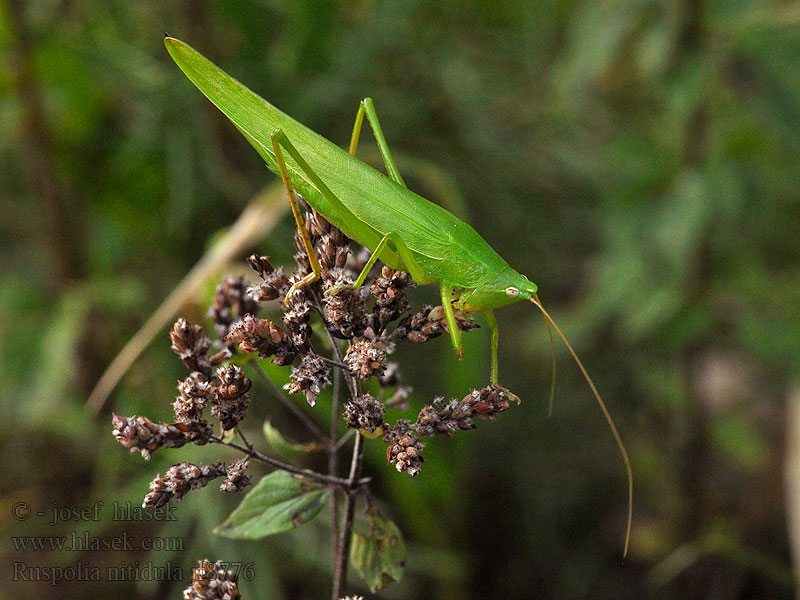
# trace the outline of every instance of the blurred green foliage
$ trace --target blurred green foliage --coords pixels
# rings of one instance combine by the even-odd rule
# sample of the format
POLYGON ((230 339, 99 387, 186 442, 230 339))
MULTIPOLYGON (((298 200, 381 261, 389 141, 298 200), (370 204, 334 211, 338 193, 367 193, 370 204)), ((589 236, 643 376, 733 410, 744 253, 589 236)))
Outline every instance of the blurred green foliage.
MULTIPOLYGON (((0 5, 0 269, 0 382, 4 572, 15 559, 42 565, 150 560, 144 555, 69 556, 12 551, 9 535, 55 535, 60 529, 5 520, 11 504, 88 506, 98 500, 139 503, 151 478, 177 460, 213 460, 216 449, 190 448, 158 453, 150 464, 124 452, 110 436, 109 411, 167 419, 181 368, 163 335, 131 369, 103 414, 94 420, 82 410, 86 396, 108 362, 203 252, 210 237, 233 221, 246 202, 271 178, 250 148, 171 63, 161 43, 164 29, 193 45, 279 107, 334 141, 347 142, 359 99, 371 95, 409 185, 436 200, 438 192, 414 166, 431 162, 447 171, 463 192, 470 221, 509 262, 539 284, 543 301, 574 343, 611 408, 633 459, 636 489, 632 549, 627 561, 620 561, 626 487, 612 441, 576 369, 560 354, 555 416, 546 419, 550 342, 530 306, 501 310, 501 381, 524 399, 521 406, 474 431, 428 444, 423 475, 413 481, 387 468, 380 442, 367 444, 368 470, 376 479, 375 493, 406 536, 410 563, 404 580, 380 593, 385 598, 619 598, 790 598, 793 592, 782 488, 784 410, 791 378, 800 370, 800 14, 794 4, 750 1, 577 1, 505 2, 167 1, 10 0, 0 5)), ((156 555, 187 570, 201 557, 255 563, 255 579, 242 584, 245 599, 317 597, 328 589, 329 548, 322 523, 265 543, 229 541, 209 533, 236 504, 210 489, 193 493, 178 505, 179 523, 137 525, 137 533, 184 536, 185 551, 156 555)), ((467 336, 468 361, 457 365, 445 340, 398 353, 418 405, 438 394, 457 396, 485 383, 488 366, 486 328, 467 336)), ((126 581, 52 586, 15 582, 8 597, 178 597, 185 582, 126 581)), ((252 437, 268 417, 294 440, 301 437, 277 406, 255 401, 252 437)), ((288 259, 291 227, 288 221, 256 250, 288 259)), ((202 320, 207 298, 185 308, 188 319, 202 320)), ((91 526, 112 534, 120 525, 106 519, 91 526)))

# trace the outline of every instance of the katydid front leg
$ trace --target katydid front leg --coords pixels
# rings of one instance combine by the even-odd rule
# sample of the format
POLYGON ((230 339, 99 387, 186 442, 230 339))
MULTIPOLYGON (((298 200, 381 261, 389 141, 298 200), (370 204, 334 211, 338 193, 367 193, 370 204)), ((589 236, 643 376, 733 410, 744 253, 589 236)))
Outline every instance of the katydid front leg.
POLYGON ((484 311, 484 315, 491 332, 491 364, 490 381, 492 385, 497 385, 498 381, 498 357, 499 331, 496 320, 492 311, 484 311))
POLYGON ((440 287, 440 293, 446 320, 448 327, 452 345, 459 360, 463 360, 464 355, 460 329, 458 328, 453 309, 452 302, 452 297, 453 287, 443 282, 440 287))
POLYGON ((373 252, 356 280, 351 284, 343 284, 332 287, 325 291, 324 295, 327 296, 335 295, 340 291, 344 289, 356 289, 361 287, 373 266, 377 261, 380 254, 386 245, 391 234, 385 234, 373 252))

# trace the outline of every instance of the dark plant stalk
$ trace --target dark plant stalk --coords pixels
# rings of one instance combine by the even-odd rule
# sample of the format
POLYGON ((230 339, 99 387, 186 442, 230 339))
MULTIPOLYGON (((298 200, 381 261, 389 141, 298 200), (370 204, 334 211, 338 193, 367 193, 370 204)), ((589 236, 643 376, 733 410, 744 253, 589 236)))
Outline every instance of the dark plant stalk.
MULTIPOLYGON (((332 600, 338 600, 346 581, 354 512, 355 488, 349 487, 345 489, 345 521, 341 534, 339 534, 339 492, 335 489, 332 505, 332 520, 331 529, 334 561, 333 570, 332 600)), ((332 397, 331 422, 329 453, 330 460, 334 469, 338 466, 338 453, 342 446, 342 439, 337 442, 341 403, 339 397, 341 375, 345 378, 352 398, 358 395, 358 382, 352 377, 344 364, 341 350, 337 341, 326 325, 324 328, 338 362, 331 361, 337 368, 334 373, 334 387, 332 397)), ((363 450, 363 438, 356 434, 348 482, 354 483, 360 471, 361 457, 363 450)), ((323 314, 319 301, 315 297, 317 310, 323 314)), ((346 441, 347 435, 341 438, 346 441)))
MULTIPOLYGON (((328 455, 328 475, 336 476, 338 465, 338 452, 340 447, 337 442, 339 426, 339 395, 341 391, 341 373, 337 368, 333 374, 330 435, 329 433, 330 443, 327 449, 328 455)), ((331 500, 331 538, 333 562, 332 568, 334 572, 338 562, 340 553, 339 542, 339 513, 340 493, 334 488, 331 500)), ((338 593, 334 588, 333 594, 338 593)))
POLYGON ((346 365, 342 362, 337 361, 323 356, 320 356, 323 362, 324 362, 334 367, 336 367, 340 369, 347 369, 347 365, 346 365))
MULTIPOLYGON (((336 567, 334 571, 333 599, 338 600, 340 592, 346 581, 349 557, 349 550, 352 538, 356 496, 356 488, 351 487, 347 489, 345 501, 345 516, 339 546, 340 550, 336 567)), ((348 481, 355 483, 361 470, 363 447, 363 437, 360 433, 356 432, 355 440, 348 481)))
POLYGON ((349 440, 355 433, 355 430, 351 429, 347 429, 349 430, 336 442, 335 449, 337 453, 349 440))

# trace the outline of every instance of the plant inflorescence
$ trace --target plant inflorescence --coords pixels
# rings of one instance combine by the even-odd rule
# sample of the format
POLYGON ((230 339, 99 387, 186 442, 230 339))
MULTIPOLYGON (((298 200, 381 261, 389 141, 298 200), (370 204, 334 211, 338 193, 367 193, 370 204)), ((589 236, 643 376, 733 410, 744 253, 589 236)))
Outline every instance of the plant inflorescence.
MULTIPOLYGON (((290 273, 272 265, 267 257, 254 255, 247 260, 260 281, 252 286, 244 277, 226 277, 218 286, 208 314, 217 339, 207 337, 202 326, 179 319, 170 332, 171 346, 191 373, 178 384, 173 423, 157 423, 143 416, 112 416, 113 434, 124 447, 147 458, 162 447, 178 448, 187 444, 222 444, 239 453, 237 459, 206 464, 177 463, 153 480, 142 506, 157 508, 221 477, 220 492, 237 493, 253 484, 246 471, 251 460, 274 468, 241 503, 251 512, 270 508, 256 491, 271 486, 291 488, 299 503, 287 524, 276 520, 255 538, 289 529, 314 517, 330 497, 334 549, 333 599, 341 596, 350 556, 372 589, 399 577, 404 556, 387 553, 377 575, 358 562, 357 546, 374 542, 370 535, 397 527, 378 513, 367 490, 370 479, 360 476, 364 438, 383 438, 388 462, 398 471, 415 477, 422 471, 424 438, 475 428, 474 419, 491 419, 508 408, 513 395, 497 384, 469 392, 462 400, 438 398, 421 409, 415 420, 401 419, 386 423, 386 409, 408 410, 411 388, 404 384, 399 365, 388 360, 398 343, 424 343, 448 331, 442 306, 411 311, 406 291, 415 285, 407 273, 378 264, 364 286, 354 290, 351 285, 368 260, 368 251, 351 252, 349 239, 309 206, 306 227, 322 267, 321 279, 286 296, 292 285, 311 271, 299 234, 295 234, 296 268, 290 273), (325 449, 329 456, 327 474, 285 463, 256 449, 239 427, 249 408, 253 373, 306 428, 316 442, 305 447, 325 449), (284 388, 291 394, 302 394, 313 408, 324 389, 332 387, 333 412, 329 434, 278 389, 258 362, 266 359, 290 369, 290 381, 284 388), (367 499, 370 534, 353 533, 355 500, 359 495, 367 499), (338 456, 351 437, 354 441, 348 476, 341 476, 338 456), (281 321, 258 317, 266 304, 280 309, 281 321), (343 419, 349 431, 339 438, 339 419, 343 419), (324 293, 336 286, 336 294, 324 293)), ((235 579, 223 568, 204 560, 200 562, 184 598, 239 598, 235 579)), ((243 536, 238 508, 220 528, 232 537, 243 536)), ((456 312, 457 325, 463 332, 478 327, 472 320, 456 312)))

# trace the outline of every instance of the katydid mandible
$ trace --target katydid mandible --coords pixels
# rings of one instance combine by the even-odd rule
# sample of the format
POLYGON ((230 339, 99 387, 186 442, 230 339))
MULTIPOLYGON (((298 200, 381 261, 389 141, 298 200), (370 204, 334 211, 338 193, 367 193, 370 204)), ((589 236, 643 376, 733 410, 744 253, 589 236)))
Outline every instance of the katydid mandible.
POLYGON ((628 515, 624 554, 627 554, 632 512, 632 472, 624 444, 602 399, 582 363, 562 332, 539 301, 535 284, 509 266, 474 229, 443 208, 423 198, 406 187, 389 150, 372 101, 368 97, 359 105, 348 152, 286 115, 223 71, 185 43, 167 36, 165 44, 175 62, 206 97, 226 115, 263 158, 269 169, 281 177, 313 271, 294 285, 287 295, 319 278, 320 266, 310 242, 299 207, 298 192, 316 210, 348 236, 369 249, 373 254, 352 287, 359 287, 378 258, 391 268, 408 272, 417 284, 438 283, 451 342, 460 359, 463 355, 461 333, 456 324, 454 308, 466 313, 479 312, 483 314, 491 331, 491 382, 496 385, 498 377, 497 353, 499 334, 493 310, 523 300, 532 301, 564 342, 587 382, 609 426, 624 461, 628 482, 628 515), (365 117, 372 128, 388 177, 355 157, 361 129, 365 117))

